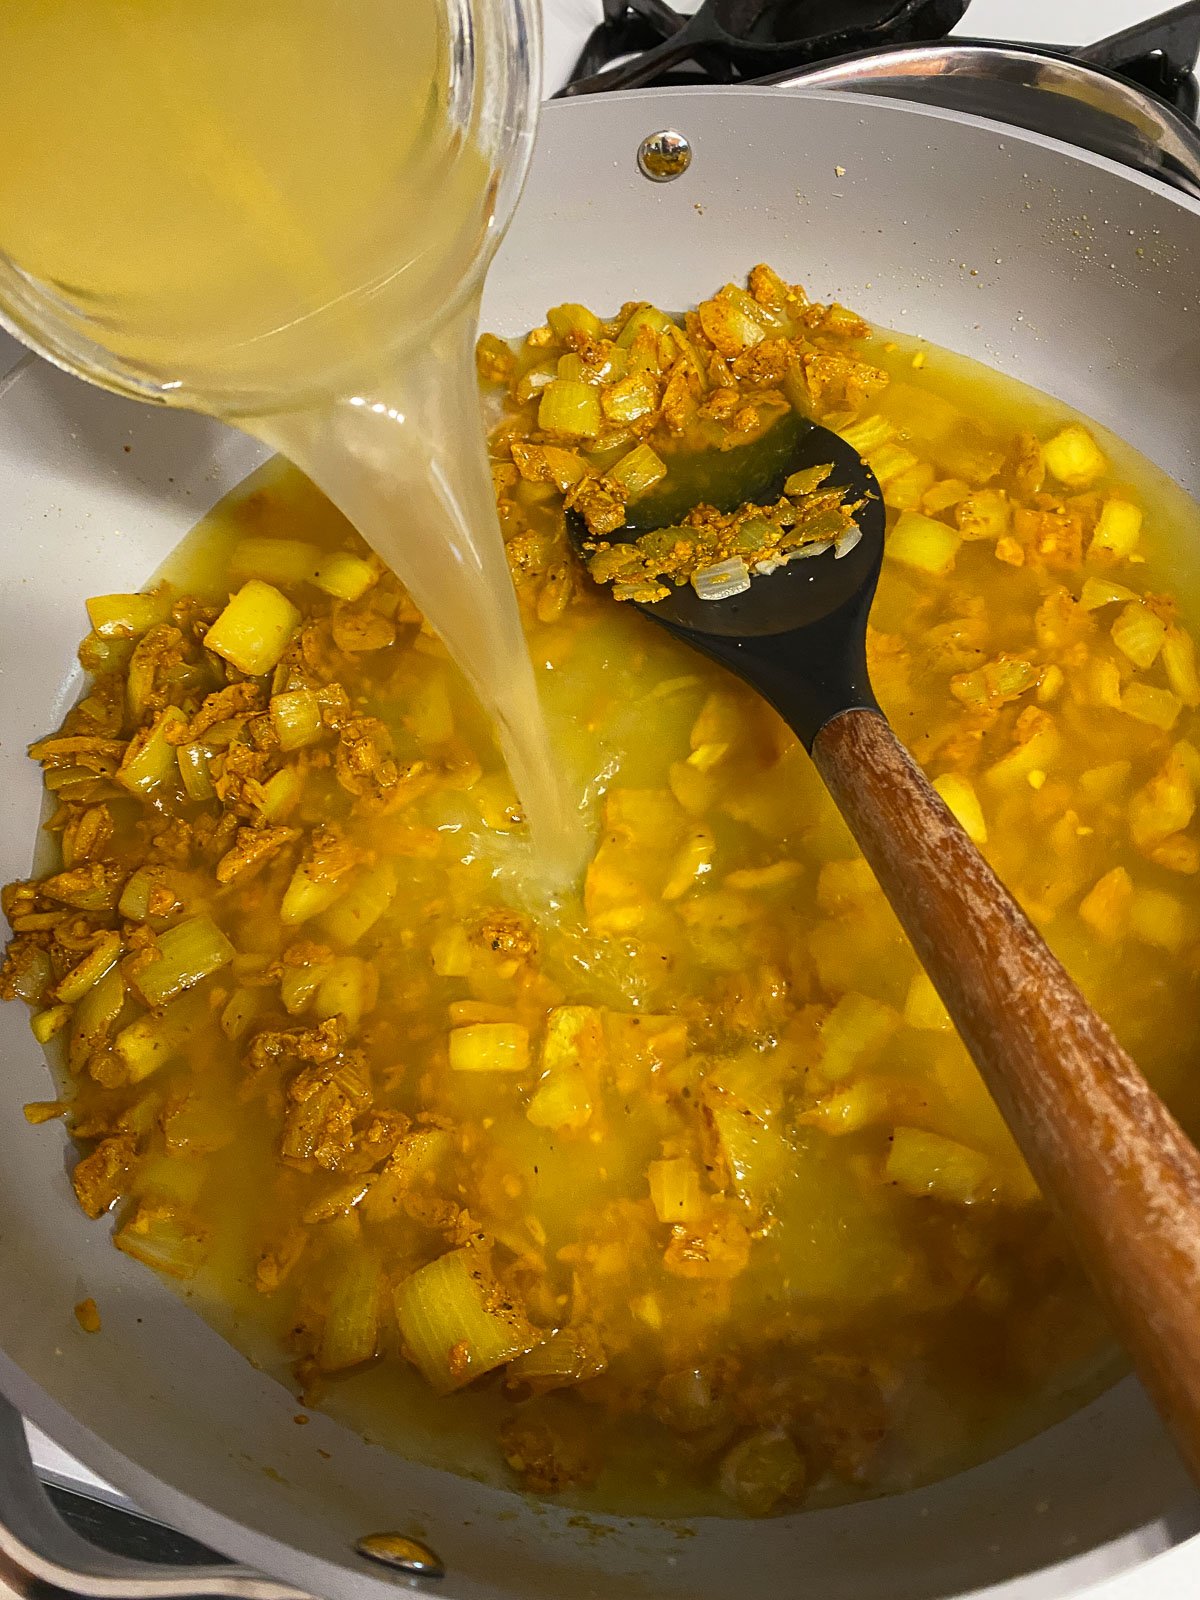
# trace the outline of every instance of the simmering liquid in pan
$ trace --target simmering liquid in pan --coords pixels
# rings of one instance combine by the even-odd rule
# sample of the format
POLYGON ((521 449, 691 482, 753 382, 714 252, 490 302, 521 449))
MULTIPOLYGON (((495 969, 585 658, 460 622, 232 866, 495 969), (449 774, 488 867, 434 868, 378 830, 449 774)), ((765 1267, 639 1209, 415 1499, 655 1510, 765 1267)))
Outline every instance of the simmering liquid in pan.
POLYGON ((799 744, 755 696, 584 578, 563 538, 564 494, 602 534, 629 497, 669 485, 682 453, 740 448, 792 404, 841 429, 871 461, 888 503, 888 549, 869 640, 876 691, 906 744, 1185 1124, 1200 1127, 1194 1060, 1200 977, 1200 685, 1193 642, 1200 512, 1145 460, 1052 400, 939 350, 879 332, 758 270, 683 319, 631 306, 608 322, 568 305, 516 347, 483 339, 479 367, 494 406, 493 474, 510 564, 558 762, 596 834, 578 889, 550 896, 524 873, 523 817, 487 723, 443 646, 345 521, 294 470, 269 466, 206 518, 148 594, 97 599, 81 657, 94 679, 61 735, 34 746, 52 796, 56 870, 4 897, 15 934, 4 978, 61 1064, 60 1092, 29 1120, 63 1115, 85 1151, 73 1175, 84 1208, 114 1218, 118 1247, 185 1284, 196 1305, 296 1393, 404 1452, 597 1508, 757 1515, 899 1489, 978 1459, 1045 1425, 1100 1388, 1117 1369, 1109 1337, 1008 1133, 799 744))

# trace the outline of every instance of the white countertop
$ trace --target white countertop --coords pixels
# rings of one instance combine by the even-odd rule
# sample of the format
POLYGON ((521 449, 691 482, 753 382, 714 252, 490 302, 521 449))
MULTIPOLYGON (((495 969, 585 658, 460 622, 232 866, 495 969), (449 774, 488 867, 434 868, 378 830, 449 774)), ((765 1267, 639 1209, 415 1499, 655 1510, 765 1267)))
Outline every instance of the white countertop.
MULTIPOLYGON (((1017 39, 1054 44, 1077 44, 1097 40, 1163 11, 1170 0, 1137 0, 974 0, 957 32, 972 36, 1017 39)), ((1097 1600, 1170 1600, 1200 1591, 1200 1560, 1193 1542, 1088 1592, 1097 1600)), ((548 95, 561 87, 589 32, 602 18, 601 0, 543 0, 545 23, 544 83, 548 95)), ((121 1498, 32 1427, 29 1431, 35 1461, 55 1481, 117 1499, 121 1498)), ((18 348, 0 331, 0 377, 11 365, 18 348)), ((678 9, 695 9, 689 0, 676 0, 678 9)))

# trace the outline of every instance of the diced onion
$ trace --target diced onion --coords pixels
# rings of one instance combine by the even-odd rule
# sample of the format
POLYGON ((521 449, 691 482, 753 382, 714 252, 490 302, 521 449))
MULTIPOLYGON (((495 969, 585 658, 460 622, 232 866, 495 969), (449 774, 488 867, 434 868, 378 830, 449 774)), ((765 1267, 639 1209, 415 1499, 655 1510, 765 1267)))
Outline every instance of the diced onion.
POLYGON ((788 552, 785 559, 789 561, 796 559, 805 559, 823 554, 830 549, 834 541, 828 540, 820 542, 802 545, 788 552))
POLYGON ((699 598, 710 601, 721 600, 745 592, 751 585, 750 571, 741 557, 730 557, 702 571, 694 573, 691 578, 692 585, 699 598))
POLYGON ((860 528, 852 525, 845 534, 835 540, 833 544, 834 558, 840 559, 851 552, 862 539, 862 532, 860 528))

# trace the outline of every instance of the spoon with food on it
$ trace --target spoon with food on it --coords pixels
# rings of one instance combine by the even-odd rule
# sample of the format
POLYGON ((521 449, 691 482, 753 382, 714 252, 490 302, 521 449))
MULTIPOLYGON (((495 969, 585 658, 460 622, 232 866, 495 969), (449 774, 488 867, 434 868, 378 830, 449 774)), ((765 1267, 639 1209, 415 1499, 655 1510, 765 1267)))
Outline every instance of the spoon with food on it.
POLYGON ((650 491, 633 502, 623 525, 598 535, 576 510, 566 513, 571 541, 591 575, 663 628, 725 666, 765 697, 802 740, 876 876, 1013 1132, 1033 1174, 1067 1229, 1118 1332, 1196 1478, 1200 1481, 1200 1155, 901 744, 874 699, 866 664, 866 627, 884 553, 885 510, 877 482, 855 449, 829 429, 788 416, 752 444, 687 461, 671 474, 669 491, 650 491))

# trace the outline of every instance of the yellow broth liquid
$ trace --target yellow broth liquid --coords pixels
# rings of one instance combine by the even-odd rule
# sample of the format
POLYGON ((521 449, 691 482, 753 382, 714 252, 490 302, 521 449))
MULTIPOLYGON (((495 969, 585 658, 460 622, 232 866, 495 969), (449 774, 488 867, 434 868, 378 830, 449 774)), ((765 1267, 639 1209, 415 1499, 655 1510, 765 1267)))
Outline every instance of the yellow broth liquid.
MULTIPOLYGON (((235 962, 186 996, 192 1028, 172 1060, 133 1090, 75 1080, 73 1119, 101 1131, 131 1106, 146 1143, 125 1192, 174 1206, 200 1243, 188 1292, 204 1314, 293 1391, 405 1454, 598 1509, 671 1515, 759 1513, 897 1490, 957 1469, 1047 1425, 1101 1388, 1120 1367, 1102 1320, 1006 1129, 805 755, 774 714, 745 687, 591 585, 531 566, 517 570, 518 594, 558 757, 598 833, 584 891, 547 900, 520 875, 520 815, 488 727, 441 645, 400 607, 393 643, 334 656, 330 675, 389 730, 399 761, 426 760, 437 781, 384 816, 364 808, 315 765, 289 821, 300 827, 334 817, 372 865, 391 864, 395 896, 357 943, 336 935, 326 914, 286 929, 277 916, 295 853, 202 900, 239 952, 235 962), (377 996, 349 1033, 375 1104, 445 1132, 437 1155, 407 1185, 279 1159, 289 1073, 248 1071, 246 1043, 256 1029, 315 1026, 313 996, 285 1015, 274 961, 305 940, 318 964, 350 951, 378 976, 377 996), (603 1368, 552 1391, 514 1366, 437 1397, 404 1357, 391 1295, 413 1273, 477 1235, 532 1325, 581 1330, 603 1368), (374 1362, 340 1372, 328 1331, 362 1262, 378 1273, 374 1362), (531 1051, 523 1071, 450 1069, 450 1032, 480 1021, 525 1027, 531 1051), (251 1029, 232 1040, 221 1023, 240 988, 257 996, 251 1029), (660 1218, 652 1185, 670 1175, 683 1222, 660 1218), (566 1057, 546 1045, 566 1007, 580 1008, 566 1057)), ((963 541, 945 574, 886 558, 872 618, 871 651, 877 695, 901 736, 934 778, 964 778, 986 823, 985 852, 1186 1126, 1200 1128, 1193 1062, 1200 968, 1200 877, 1187 869, 1197 824, 1154 788, 1167 763, 1200 742, 1196 705, 1181 704, 1169 731, 1111 704, 1137 680, 1165 688, 1163 661, 1136 670, 1110 637, 1125 601, 1083 611, 1056 637, 1045 605, 1061 589, 1077 599, 1089 575, 1180 602, 1175 628, 1194 627, 1200 512, 1160 472, 1095 427, 1109 464, 1094 490, 1136 500, 1146 519, 1132 562, 1009 566, 988 538, 963 541), (1028 685, 989 716, 962 697, 962 678, 1003 656, 1031 664, 1028 685), (1036 705, 1056 733, 1038 767, 1011 771, 1017 717, 1036 705), (1146 795, 1167 807, 1174 866, 1149 859, 1146 795), (1089 895, 1118 867, 1131 884, 1110 915, 1089 895)), ((948 402, 975 449, 1006 450, 1020 428, 1048 440, 1073 418, 1064 407, 984 368, 910 340, 877 335, 865 352, 893 377, 855 423, 886 415, 942 483, 948 445, 927 442, 948 402)), ((219 606, 239 581, 236 552, 246 539, 304 539, 330 550, 363 549, 350 527, 293 469, 268 465, 199 525, 163 572, 173 587, 219 606)), ((509 543, 533 535, 562 553, 559 502, 542 484, 507 489, 509 543)), ((330 604, 300 583, 288 590, 304 611, 327 615, 330 604)), ((144 857, 126 810, 112 849, 144 857)))

